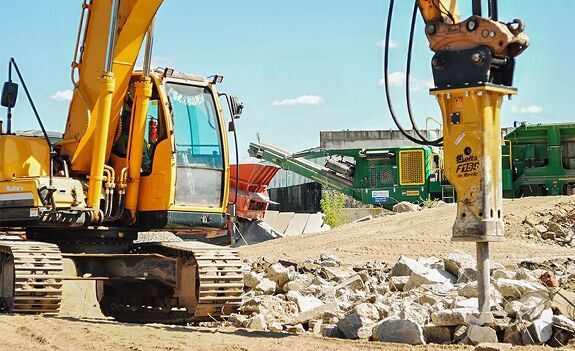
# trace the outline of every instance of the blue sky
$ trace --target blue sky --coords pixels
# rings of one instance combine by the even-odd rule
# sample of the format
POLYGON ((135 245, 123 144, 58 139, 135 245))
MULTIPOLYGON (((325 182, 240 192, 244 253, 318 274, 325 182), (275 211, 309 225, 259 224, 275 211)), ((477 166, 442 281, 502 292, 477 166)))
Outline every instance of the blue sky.
MULTIPOLYGON (((255 141, 257 132, 264 142, 294 151, 319 145, 319 130, 389 129, 394 127, 387 111, 383 89, 379 84, 382 74, 382 48, 380 42, 384 37, 388 0, 345 1, 341 0, 294 0, 288 1, 240 0, 208 1, 177 0, 164 2, 158 14, 154 52, 155 64, 172 66, 180 71, 205 75, 220 73, 226 77, 219 89, 241 97, 246 107, 238 125, 240 152, 244 155, 249 141, 255 141)), ((0 80, 5 81, 7 61, 11 55, 17 60, 48 129, 61 131, 65 123, 68 105, 65 91, 71 88, 70 69, 79 17, 81 0, 27 1, 0 0, 0 80)), ((521 93, 510 101, 504 101, 503 124, 509 126, 515 120, 533 122, 572 122, 575 93, 571 85, 575 78, 572 62, 575 51, 572 45, 575 39, 570 29, 575 2, 571 0, 509 0, 500 2, 500 20, 524 19, 532 45, 518 60, 515 83, 521 93)), ((403 78, 412 1, 400 0, 396 2, 396 13, 392 34, 391 68, 395 106, 405 125, 407 121, 404 107, 403 78)), ((431 74, 429 62, 432 54, 428 48, 420 19, 415 40, 413 68, 413 105, 422 127, 426 116, 441 117, 435 99, 428 95, 431 74)), ((14 115, 14 129, 38 128, 22 93, 14 115)), ((460 1, 463 18, 469 16, 469 1, 460 1)), ((0 118, 4 119, 5 112, 2 107, 0 118)))

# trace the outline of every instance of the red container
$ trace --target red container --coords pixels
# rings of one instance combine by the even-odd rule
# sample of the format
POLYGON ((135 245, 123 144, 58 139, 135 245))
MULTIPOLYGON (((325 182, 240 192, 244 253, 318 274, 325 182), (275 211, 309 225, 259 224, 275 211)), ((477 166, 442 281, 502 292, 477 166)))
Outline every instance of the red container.
MULTIPOLYGON (((279 167, 259 164, 239 164, 239 175, 238 198, 236 204, 236 216, 241 218, 262 220, 269 204, 273 202, 269 198, 267 188, 274 176, 280 169, 279 167)), ((237 165, 230 165, 230 202, 234 202, 236 191, 236 169, 237 165)))

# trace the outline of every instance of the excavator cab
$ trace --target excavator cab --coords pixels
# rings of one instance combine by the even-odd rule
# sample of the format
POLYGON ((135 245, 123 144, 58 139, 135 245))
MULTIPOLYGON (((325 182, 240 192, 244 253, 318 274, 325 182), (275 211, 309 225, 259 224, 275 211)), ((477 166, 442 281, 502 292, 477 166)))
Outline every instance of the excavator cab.
MULTIPOLYGON (((198 76, 174 72, 170 69, 160 68, 150 74, 152 82, 152 92, 148 102, 143 136, 141 172, 135 225, 140 229, 161 228, 173 229, 198 228, 221 230, 226 229, 226 209, 228 201, 229 155, 224 116, 218 93, 215 88, 215 83, 198 76)), ((137 72, 133 75, 120 115, 117 131, 112 148, 111 165, 119 172, 125 163, 129 148, 140 148, 135 138, 130 138, 131 124, 135 90, 135 83, 141 79, 141 73, 137 72)), ((235 97, 230 97, 230 114, 237 118, 241 112, 241 105, 235 97)))

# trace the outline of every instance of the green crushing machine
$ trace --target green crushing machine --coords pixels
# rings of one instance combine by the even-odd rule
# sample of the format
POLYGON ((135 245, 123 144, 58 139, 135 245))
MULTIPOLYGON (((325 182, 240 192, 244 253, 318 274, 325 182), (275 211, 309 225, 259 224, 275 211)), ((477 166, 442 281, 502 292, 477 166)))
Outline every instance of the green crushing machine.
POLYGON ((502 147, 503 161, 503 189, 505 197, 514 198, 525 196, 570 195, 575 194, 575 124, 571 123, 563 124, 540 124, 532 125, 523 123, 505 136, 505 143, 502 147))
POLYGON ((441 181, 442 177, 440 164, 441 160, 440 156, 433 148, 425 146, 376 149, 317 149, 295 153, 290 153, 273 146, 257 143, 250 143, 249 154, 253 157, 260 158, 338 191, 366 204, 379 205, 388 208, 401 201, 406 201, 417 203, 429 198, 444 198, 449 201, 453 199, 453 187, 441 181), (310 159, 323 160, 323 165, 311 161, 310 159))

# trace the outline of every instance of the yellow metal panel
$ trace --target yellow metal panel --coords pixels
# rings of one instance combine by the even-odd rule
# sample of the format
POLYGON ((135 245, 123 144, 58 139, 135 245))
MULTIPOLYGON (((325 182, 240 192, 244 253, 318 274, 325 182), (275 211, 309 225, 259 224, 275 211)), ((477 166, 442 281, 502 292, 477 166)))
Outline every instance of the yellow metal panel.
MULTIPOLYGON (((85 198, 80 181, 71 178, 61 177, 53 177, 53 186, 59 190, 54 193, 55 204, 59 208, 68 208, 72 206, 85 207, 85 198)), ((38 194, 38 189, 49 186, 49 177, 43 176, 44 177, 24 178, 18 178, 7 181, 0 181, 0 194, 21 194, 32 193, 35 207, 43 206, 38 194)))
POLYGON ((13 179, 15 180, 4 181, 0 181, 0 195, 7 195, 5 194, 13 195, 17 195, 32 194, 34 201, 34 207, 43 206, 39 198, 36 181, 33 179, 13 179))
POLYGON ((399 173, 400 185, 425 185, 425 159, 424 150, 401 150, 399 153, 399 173))
POLYGON ((18 177, 32 177, 45 176, 49 174, 50 157, 49 156, 49 148, 45 140, 41 138, 27 137, 11 135, 0 135, 0 180, 7 180, 18 177))

